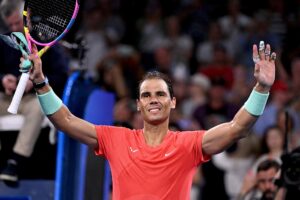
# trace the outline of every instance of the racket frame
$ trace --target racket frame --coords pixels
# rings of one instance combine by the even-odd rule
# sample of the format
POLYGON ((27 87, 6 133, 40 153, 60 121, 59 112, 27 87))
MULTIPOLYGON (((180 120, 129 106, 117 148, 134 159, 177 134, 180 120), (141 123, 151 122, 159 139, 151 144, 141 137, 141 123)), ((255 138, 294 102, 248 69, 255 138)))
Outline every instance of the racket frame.
MULTIPOLYGON (((30 35, 28 27, 27 27, 25 22, 27 15, 27 6, 25 6, 23 12, 24 30, 26 41, 27 39, 28 47, 29 51, 32 52, 32 47, 31 42, 44 47, 38 52, 38 56, 40 57, 53 45, 58 41, 64 37, 65 35, 70 29, 74 23, 78 13, 79 9, 79 5, 77 0, 76 0, 75 5, 75 6, 72 17, 65 30, 54 40, 50 42, 46 43, 42 43, 35 40, 30 35)), ((23 95, 25 91, 27 83, 30 77, 28 72, 24 73, 22 73, 22 74, 11 102, 7 110, 9 113, 13 114, 17 114, 18 109, 23 95)))

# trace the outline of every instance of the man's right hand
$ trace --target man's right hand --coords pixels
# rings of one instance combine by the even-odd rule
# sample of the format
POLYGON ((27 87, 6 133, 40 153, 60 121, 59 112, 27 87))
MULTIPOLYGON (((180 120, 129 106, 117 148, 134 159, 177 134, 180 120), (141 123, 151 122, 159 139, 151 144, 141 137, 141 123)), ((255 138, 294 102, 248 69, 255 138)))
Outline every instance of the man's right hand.
MULTIPOLYGON (((33 64, 31 67, 29 71, 30 77, 29 79, 33 82, 35 83, 39 83, 45 80, 45 77, 42 71, 42 62, 39 56, 38 57, 38 52, 37 48, 35 44, 32 44, 32 54, 30 54, 28 58, 33 64)), ((22 64, 25 60, 22 56, 21 60, 20 69, 22 66, 22 64)))
POLYGON ((15 76, 11 74, 8 74, 4 76, 2 80, 2 84, 4 88, 5 94, 8 95, 13 95, 14 91, 16 90, 17 84, 17 77, 15 77, 15 76))

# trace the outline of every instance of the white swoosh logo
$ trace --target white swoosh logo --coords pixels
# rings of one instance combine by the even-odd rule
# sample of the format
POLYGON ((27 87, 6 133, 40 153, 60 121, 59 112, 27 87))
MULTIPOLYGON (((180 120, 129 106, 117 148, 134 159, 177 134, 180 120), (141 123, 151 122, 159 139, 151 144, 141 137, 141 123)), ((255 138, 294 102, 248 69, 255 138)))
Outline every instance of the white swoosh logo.
POLYGON ((166 153, 165 152, 165 157, 167 157, 174 153, 175 151, 175 149, 170 152, 166 153))
POLYGON ((136 152, 140 150, 137 149, 133 149, 131 146, 130 148, 131 152, 135 153, 136 152))

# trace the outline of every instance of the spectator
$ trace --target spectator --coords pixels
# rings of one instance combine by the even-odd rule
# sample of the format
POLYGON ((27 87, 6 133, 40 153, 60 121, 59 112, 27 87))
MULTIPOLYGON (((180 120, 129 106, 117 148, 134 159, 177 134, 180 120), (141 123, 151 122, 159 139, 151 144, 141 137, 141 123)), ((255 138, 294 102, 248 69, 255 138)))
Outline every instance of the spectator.
POLYGON ((275 184, 275 179, 279 179, 280 165, 276 160, 271 160, 267 159, 269 160, 262 161, 258 166, 256 174, 254 178, 248 175, 245 177, 243 185, 239 195, 238 200, 261 200, 274 200, 276 196, 278 189, 278 188, 275 184))
MULTIPOLYGON (((212 80, 210 89, 208 91, 208 96, 207 103, 201 105, 196 108, 193 114, 194 119, 199 123, 202 128, 207 129, 225 121, 231 118, 237 110, 237 107, 227 102, 226 97, 226 90, 223 78, 222 79, 212 80)), ((211 161, 206 164, 202 166, 201 165, 204 182, 203 187, 203 191, 200 196, 204 199, 224 199, 224 200, 229 198, 225 190, 224 180, 223 182, 224 171, 216 166, 212 161, 211 161), (215 181, 216 179, 220 180, 216 185, 215 181), (215 190, 219 191, 216 194, 215 190)))
POLYGON ((156 0, 152 0, 154 1, 148 1, 144 13, 144 17, 137 21, 137 28, 140 34, 139 42, 138 46, 141 51, 143 56, 151 56, 152 55, 154 50, 159 46, 160 46, 164 36, 163 25, 162 13, 162 9, 160 1, 156 0))
POLYGON ((124 98, 122 99, 121 99, 115 104, 114 109, 114 121, 115 119, 114 125, 118 124, 121 126, 129 127, 132 128, 132 124, 131 126, 133 120, 134 114, 136 110, 135 102, 132 100, 128 98, 124 98))
POLYGON ((249 72, 249 76, 251 77, 252 76, 251 71, 252 73, 252 60, 248 58, 251 57, 252 55, 251 49, 251 45, 260 41, 267 41, 272 46, 274 50, 279 52, 281 48, 280 43, 280 41, 279 36, 272 32, 271 33, 269 28, 270 24, 270 18, 267 11, 263 10, 258 10, 254 15, 253 21, 252 25, 249 30, 244 36, 240 38, 240 43, 236 44, 237 45, 241 45, 241 49, 242 53, 239 57, 237 61, 238 62, 246 66, 249 72))
POLYGON ((233 51, 233 58, 236 60, 241 52, 240 46, 237 46, 241 37, 246 34, 252 24, 252 19, 248 16, 241 12, 240 6, 240 0, 229 0, 227 6, 227 14, 224 16, 219 18, 218 22, 220 25, 225 37, 231 45, 230 46, 235 47, 233 51))
POLYGON ((247 95, 251 89, 251 80, 248 80, 248 76, 246 67, 242 65, 235 65, 233 69, 233 74, 234 78, 232 87, 230 91, 229 90, 228 98, 229 102, 230 102, 236 105, 242 106, 246 98, 247 100, 247 95))
POLYGON ((234 105, 228 102, 226 98, 226 91, 227 91, 225 87, 224 80, 222 79, 215 79, 217 80, 212 80, 210 89, 208 92, 208 99, 206 104, 198 106, 195 110, 193 114, 193 116, 198 122, 201 126, 202 127, 206 129, 214 126, 219 123, 221 123, 231 118, 237 110, 237 106, 234 105))
POLYGON ((86 69, 86 76, 94 81, 98 81, 99 77, 97 71, 97 65, 103 58, 107 50, 109 49, 107 41, 106 34, 104 28, 104 17, 102 12, 102 8, 99 1, 95 0, 87 1, 83 7, 83 23, 81 29, 77 32, 76 37, 80 37, 85 41, 86 45, 86 49, 85 56, 83 60, 84 65, 86 69))
MULTIPOLYGON (((166 25, 165 36, 164 40, 166 40, 165 42, 170 46, 172 57, 173 62, 176 63, 176 66, 181 66, 185 68, 188 68, 193 52, 193 43, 192 39, 189 35, 185 34, 182 33, 181 26, 179 19, 177 16, 174 15, 169 17, 166 20, 166 25)), ((186 69, 184 70, 188 71, 190 70, 186 69)))
POLYGON ((209 17, 208 10, 209 10, 203 1, 204 0, 193 0, 189 1, 181 1, 182 3, 182 9, 179 15, 182 22, 182 27, 185 32, 186 33, 191 36, 196 46, 197 45, 204 41, 207 35, 206 31, 208 28, 210 20, 209 17))
POLYGON ((234 48, 232 48, 224 36, 224 34, 221 29, 220 24, 214 21, 215 22, 211 22, 209 27, 207 39, 201 43, 200 42, 196 48, 196 56, 197 60, 200 65, 204 65, 208 64, 212 62, 214 58, 214 48, 217 44, 219 46, 222 45, 223 47, 225 52, 227 52, 227 54, 231 59, 233 56, 233 52, 234 48))
POLYGON ((185 117, 191 118, 193 113, 196 108, 207 103, 207 95, 210 88, 211 83, 209 79, 209 78, 202 74, 199 73, 192 75, 189 84, 187 93, 187 97, 182 104, 181 108, 182 112, 185 117))
POLYGON ((259 163, 266 160, 271 160, 269 159, 275 160, 280 164, 282 164, 281 157, 284 151, 284 132, 279 126, 275 125, 271 126, 266 129, 262 139, 261 146, 261 153, 253 165, 252 169, 251 169, 253 173, 255 173, 258 167, 259 163))
POLYGON ((200 72, 208 77, 211 81, 214 80, 222 79, 224 82, 225 86, 228 90, 232 87, 234 80, 233 66, 232 65, 231 60, 226 49, 222 44, 218 43, 213 45, 212 49, 213 57, 212 61, 203 66, 199 66, 199 72, 200 72))
POLYGON ((97 65, 98 75, 99 79, 98 82, 101 86, 108 87, 107 89, 114 87, 114 91, 115 91, 118 98, 127 97, 136 98, 136 93, 135 89, 138 85, 139 80, 143 76, 144 72, 142 67, 140 63, 140 53, 133 48, 132 46, 123 44, 119 44, 108 51, 100 61, 97 65), (111 75, 105 75, 109 73, 111 75))

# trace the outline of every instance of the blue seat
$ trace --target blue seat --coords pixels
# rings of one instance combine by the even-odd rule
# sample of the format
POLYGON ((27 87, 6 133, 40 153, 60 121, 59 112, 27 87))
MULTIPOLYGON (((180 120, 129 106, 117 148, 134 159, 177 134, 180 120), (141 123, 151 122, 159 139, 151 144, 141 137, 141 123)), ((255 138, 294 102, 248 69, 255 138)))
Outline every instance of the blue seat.
MULTIPOLYGON (((82 200, 86 194, 85 190, 86 176, 87 163, 89 163, 90 153, 88 155, 88 149, 86 145, 82 144, 75 140, 60 132, 58 134, 58 147, 56 171, 55 192, 54 200, 82 200)), ((113 120, 113 108, 115 99, 113 94, 104 91, 83 78, 79 73, 74 73, 69 79, 64 92, 63 101, 73 114, 95 124, 104 125, 112 124, 113 120)), ((98 191, 101 186, 99 184, 98 191)), ((107 187, 103 192, 107 191, 107 187)), ((93 157, 97 157, 94 154, 93 157)), ((105 196, 103 199, 107 199, 105 196)))
POLYGON ((113 121, 113 109, 115 101, 115 98, 113 94, 102 90, 100 89, 94 89, 89 96, 89 97, 86 104, 84 114, 84 119, 92 123, 102 125, 112 125, 113 121))
MULTIPOLYGON (((82 178, 86 178, 83 180, 89 185, 86 185, 85 192, 83 189, 81 195, 86 197, 82 199, 90 199, 94 196, 98 196, 100 197, 101 193, 97 187, 94 187, 95 184, 100 186, 101 185, 103 186, 102 190, 102 200, 108 200, 110 191, 111 179, 111 174, 109 165, 107 161, 102 162, 94 155, 92 151, 88 152, 88 148, 83 144, 82 153, 82 161, 85 165, 82 169, 82 178), (101 174, 99 165, 103 165, 103 173, 102 180, 100 180, 101 174)), ((115 98, 113 94, 104 91, 100 89, 95 89, 90 95, 87 102, 85 109, 84 115, 84 119, 94 124, 103 125, 113 125, 113 109, 115 102, 115 98)))

